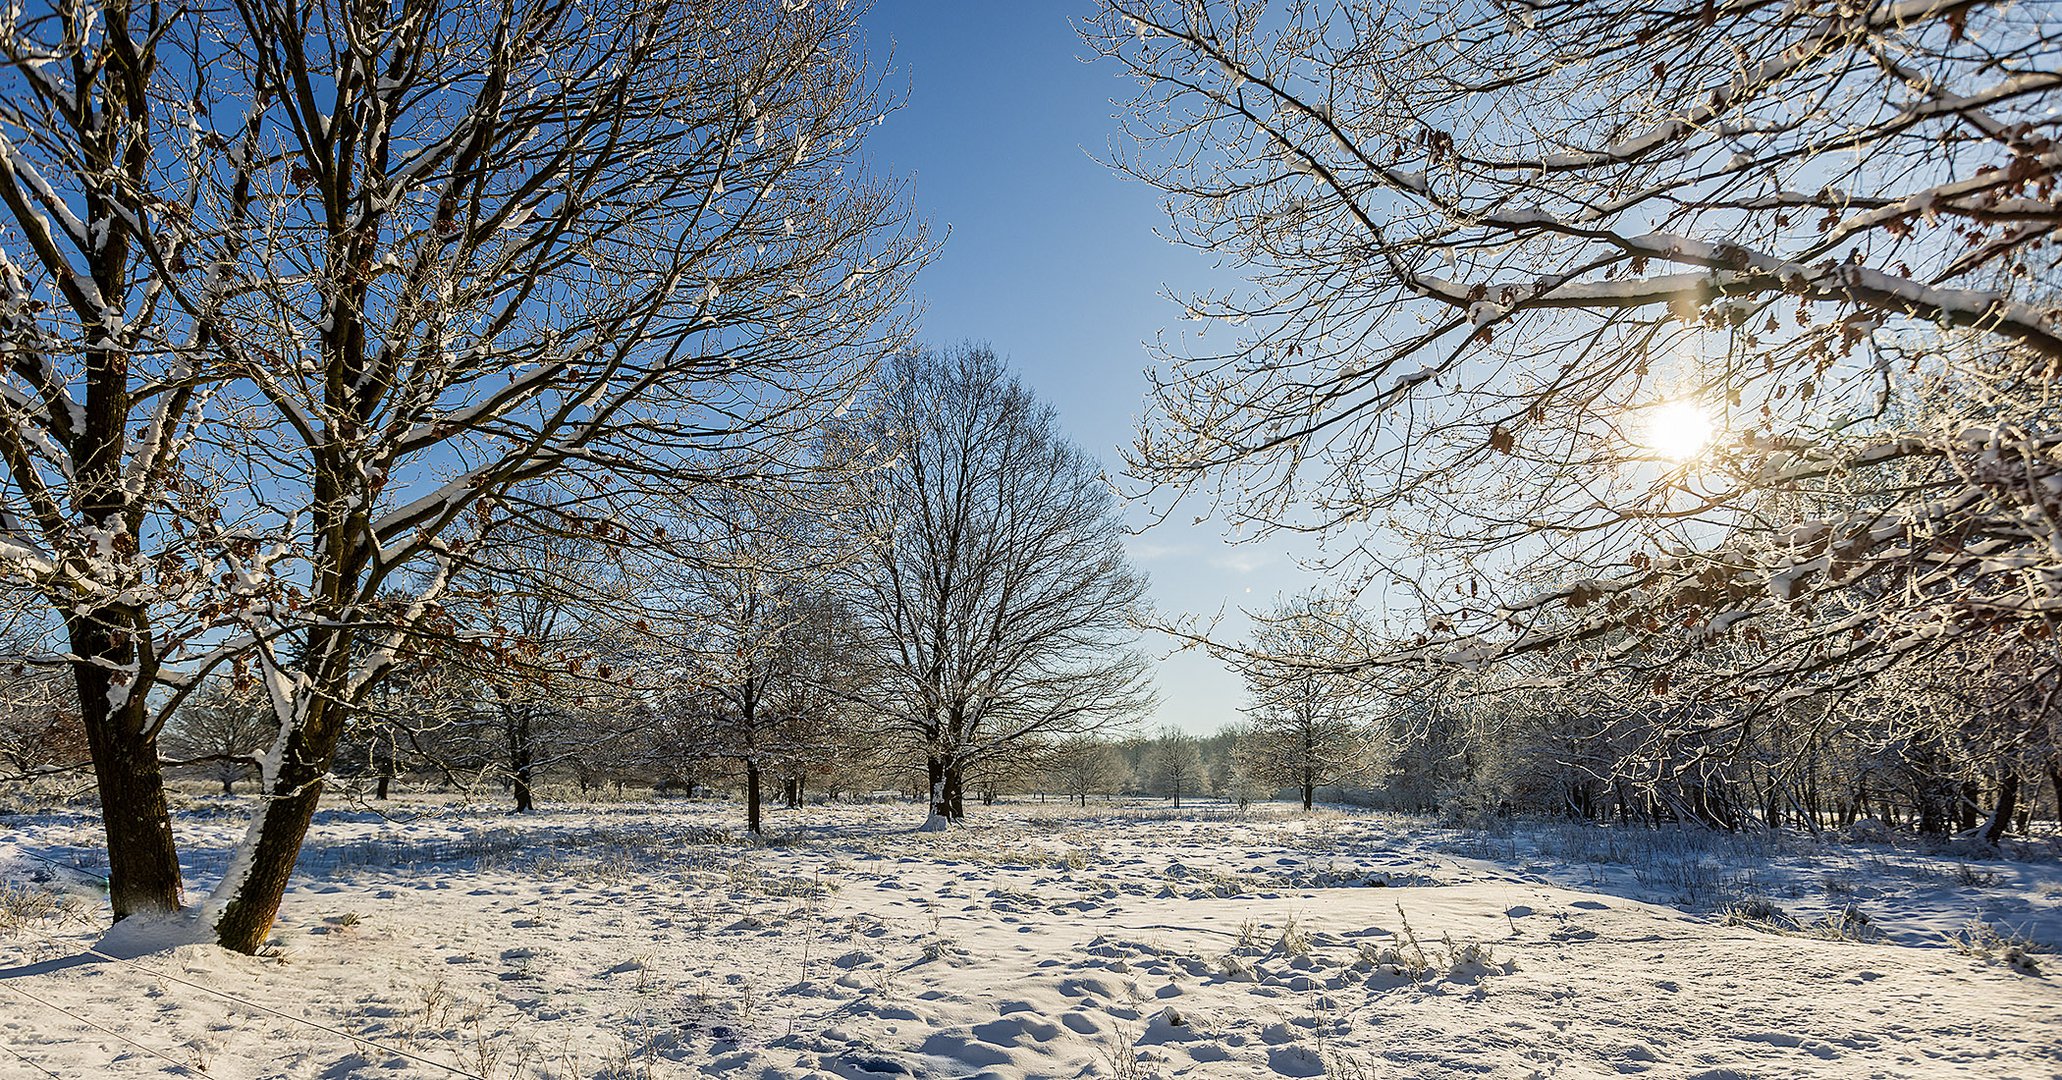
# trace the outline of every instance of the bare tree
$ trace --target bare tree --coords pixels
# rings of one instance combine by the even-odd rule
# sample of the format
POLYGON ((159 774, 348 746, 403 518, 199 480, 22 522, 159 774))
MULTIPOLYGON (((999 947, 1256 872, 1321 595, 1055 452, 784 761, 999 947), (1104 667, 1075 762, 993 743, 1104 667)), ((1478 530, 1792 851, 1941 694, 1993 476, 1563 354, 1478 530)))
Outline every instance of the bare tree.
POLYGON ((1231 345, 1172 355, 1131 466, 1158 493, 1213 495, 1261 536, 1278 527, 1317 530, 1390 608, 1420 607, 1423 632, 1356 662, 1402 670, 1428 663, 1469 668, 1531 651, 1594 664, 1545 674, 1573 686, 1605 664, 1668 704, 1655 729, 1701 741, 1809 695, 1834 696, 1961 641, 1978 665, 2020 635, 2051 641, 2062 554, 2048 492, 2057 479, 2056 181, 2062 36, 2038 6, 1998 2, 1798 3, 1287 4, 1106 0, 1091 40, 1141 79, 1122 168, 1165 190, 1181 240, 1238 257, 1253 287, 1193 300, 1191 315, 1230 327, 1231 345), (1384 522, 1404 537, 1409 566, 1369 539, 1384 522))
POLYGON ((1240 741, 1241 761, 1248 778, 1299 790, 1304 810, 1312 809, 1317 786, 1337 784, 1369 765, 1368 712, 1372 704, 1368 682, 1342 670, 1368 651, 1350 604, 1307 594, 1288 600, 1260 618, 1248 648, 1225 654, 1244 679, 1249 700, 1245 710, 1252 722, 1240 741))
MULTIPOLYGON (((882 748, 871 738, 864 708, 869 671, 865 642, 848 603, 832 581, 806 579, 799 583, 789 604, 789 621, 783 633, 783 652, 770 687, 770 703, 780 719, 781 740, 771 759, 787 807, 799 809, 813 780, 833 793, 847 777, 876 769, 883 757, 882 748)), ((835 531, 825 539, 835 541, 835 531)))
POLYGON ((1234 724, 1221 729, 1206 741, 1205 760, 1209 792, 1214 796, 1232 801, 1242 810, 1258 797, 1272 798, 1280 789, 1279 784, 1265 775, 1269 769, 1264 746, 1256 739, 1250 725, 1234 724))
POLYGON ((1044 772, 1053 791, 1077 800, 1084 809, 1090 795, 1106 795, 1120 789, 1131 774, 1117 748, 1105 739, 1090 735, 1077 735, 1061 740, 1044 753, 1044 772))
POLYGON ((18 654, 0 661, 0 763, 6 767, 10 780, 26 780, 40 775, 68 773, 90 765, 90 751, 79 716, 74 683, 69 673, 34 664, 18 654))
POLYGON ((171 718, 161 738, 169 767, 200 769, 222 785, 222 794, 234 794, 234 782, 257 774, 258 756, 274 737, 275 720, 269 706, 256 691, 255 685, 245 685, 241 690, 224 680, 190 698, 171 718))
POLYGON ((1170 728, 1162 731, 1147 747, 1144 763, 1144 777, 1153 793, 1171 798, 1173 807, 1179 808, 1183 795, 1192 795, 1201 791, 1206 781, 1205 770, 1199 747, 1200 740, 1191 734, 1170 728))
POLYGON ((968 765, 1025 740, 1089 731, 1142 710, 1150 701, 1142 658, 1128 645, 1145 582, 1124 563, 1115 501, 1091 458, 1062 439, 1052 409, 1039 404, 987 348, 968 346, 943 352, 905 355, 886 369, 876 388, 872 415, 842 433, 848 453, 893 447, 891 465, 858 474, 859 497, 851 501, 863 550, 850 566, 853 603, 872 639, 874 675, 870 707, 919 749, 926 761, 932 828, 961 818, 968 765))
POLYGON ((845 657, 832 620, 839 614, 825 581, 842 556, 829 523, 836 513, 822 503, 805 512, 796 505, 800 493, 768 486, 754 491, 717 490, 698 500, 692 514, 700 529, 691 557, 664 561, 651 574, 664 633, 680 643, 679 674, 689 683, 684 707, 702 717, 702 743, 706 757, 734 762, 743 775, 747 829, 762 833, 763 783, 784 773, 797 777, 821 726, 808 722, 833 716, 843 693, 845 657))
MULTIPOLYGON (((630 672, 613 663, 616 651, 638 634, 645 609, 627 583, 622 551, 589 535, 575 495, 549 483, 530 482, 517 489, 512 499, 477 504, 469 522, 474 534, 440 611, 449 619, 449 635, 441 640, 419 623, 409 644, 438 678, 449 708, 446 723, 483 730, 494 750, 479 749, 480 769, 507 785, 518 813, 533 811, 538 777, 594 744, 620 736, 620 726, 598 721, 596 704, 635 691, 630 672)), ((409 725, 409 717, 388 717, 386 723, 409 725)))
MULTIPOLYGON (((509 500, 523 481, 571 469, 621 500, 638 491, 671 492, 707 473, 706 457, 719 451, 775 461, 865 376, 872 356, 900 340, 896 315, 910 271, 928 248, 905 220, 893 190, 859 175, 855 147, 883 110, 856 44, 855 11, 761 0, 671 0, 655 4, 456 0, 424 14, 340 10, 312 29, 290 4, 240 5, 238 74, 255 103, 249 137, 284 164, 265 248, 241 248, 238 270, 264 285, 237 307, 239 339, 269 344, 293 362, 249 367, 259 404, 276 420, 290 484, 303 498, 282 563, 301 566, 306 598, 266 609, 254 631, 282 721, 261 820, 212 901, 225 945, 254 949, 271 922, 346 718, 464 559, 443 534, 480 499, 509 500), (397 603, 383 599, 404 566, 420 581, 397 603)), ((638 516, 592 508, 593 535, 621 542, 638 516)))

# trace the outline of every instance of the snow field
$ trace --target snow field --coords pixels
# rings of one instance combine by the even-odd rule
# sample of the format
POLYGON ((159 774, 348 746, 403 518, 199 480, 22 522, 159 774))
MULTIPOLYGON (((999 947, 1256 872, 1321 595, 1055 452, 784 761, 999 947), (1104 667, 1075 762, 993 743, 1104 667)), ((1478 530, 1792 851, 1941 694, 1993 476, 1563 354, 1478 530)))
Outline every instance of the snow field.
MULTIPOLYGON (((1158 1077, 2049 1076, 2062 1072, 2062 993, 1966 936, 1972 922, 2003 938, 2053 942, 2062 917, 2062 877, 2054 860, 1984 860, 1904 849, 1526 824, 1462 833, 1413 818, 1345 812, 1114 809, 1021 805, 976 809, 968 827, 924 835, 910 806, 820 807, 772 814, 767 843, 739 839, 735 806, 669 803, 550 809, 526 818, 427 801, 322 814, 267 957, 243 957, 179 940, 179 928, 123 928, 90 956, 101 918, 73 877, 26 853, 77 861, 90 853, 91 822, 70 814, 18 815, 0 859, 0 1076, 633 1078, 1158 1077), (1853 907, 1868 918, 1860 930, 1826 934, 1821 919, 1853 907)), ((192 885, 204 887, 242 823, 205 799, 179 820, 192 885)))

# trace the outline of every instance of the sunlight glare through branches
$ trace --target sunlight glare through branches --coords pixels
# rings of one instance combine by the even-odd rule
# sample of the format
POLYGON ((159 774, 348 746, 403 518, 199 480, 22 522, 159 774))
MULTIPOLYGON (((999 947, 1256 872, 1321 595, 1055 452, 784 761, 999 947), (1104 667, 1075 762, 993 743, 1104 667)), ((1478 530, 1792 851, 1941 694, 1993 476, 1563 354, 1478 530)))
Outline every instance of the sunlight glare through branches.
POLYGON ((1683 462, 1698 456, 1713 442, 1717 430, 1709 411, 1699 402, 1689 399, 1674 399, 1659 403, 1647 409, 1641 419, 1636 439, 1643 448, 1673 462, 1683 462))

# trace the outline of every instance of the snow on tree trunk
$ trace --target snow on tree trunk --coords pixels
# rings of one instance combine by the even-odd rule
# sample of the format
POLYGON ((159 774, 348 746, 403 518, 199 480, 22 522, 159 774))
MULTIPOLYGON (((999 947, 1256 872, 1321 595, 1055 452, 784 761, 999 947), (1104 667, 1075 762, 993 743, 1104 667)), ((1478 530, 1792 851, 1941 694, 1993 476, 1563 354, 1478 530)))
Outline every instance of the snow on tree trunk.
MULTIPOLYGON (((457 3, 422 19, 353 6, 312 27, 269 0, 221 15, 220 29, 252 63, 223 68, 219 92, 268 102, 248 115, 269 162, 296 175, 263 217, 291 225, 231 230, 204 255, 226 262, 255 295, 210 338, 232 352, 245 340, 297 342, 287 362, 236 354, 233 370, 282 442, 266 477, 266 522, 306 570, 295 603, 239 604, 253 638, 292 660, 266 659, 285 723, 265 770, 264 803, 208 906, 224 946, 250 952, 265 939, 318 801, 345 722, 410 641, 445 638, 448 576, 473 560, 465 528, 522 498, 522 485, 599 461, 624 501, 707 491, 712 458, 749 446, 755 469, 804 461, 803 440, 852 395, 878 355, 901 347, 907 285, 931 245, 887 186, 850 183, 861 132, 887 107, 854 55, 856 10, 755 0, 723 7, 728 43, 711 47, 704 5, 659 3, 592 20, 567 7, 457 3), (321 103, 251 83, 252 78, 320 81, 332 90, 321 103), (746 110, 781 118, 779 139, 745 143, 746 110), (585 203, 545 177, 572 177, 609 198, 585 203), (730 411, 714 429, 679 421, 715 403, 730 411)), ((622 544, 646 518, 582 499, 526 506, 537 523, 622 544)))
POLYGON ((193 323, 160 292, 164 282, 152 263, 208 227, 205 209, 192 216, 159 213, 194 176, 169 131, 170 102, 194 100, 194 64, 158 64, 157 50, 177 16, 158 6, 88 2, 15 11, 7 31, 11 71, 4 93, 8 130, 0 139, 0 318, 7 347, 0 502, 8 508, 0 551, 0 578, 16 596, 35 596, 65 626, 72 679, 100 799, 108 850, 111 905, 116 919, 175 911, 181 902, 180 871, 166 807, 157 738, 160 672, 199 631, 179 606, 210 574, 190 572, 211 557, 183 511, 207 500, 176 495, 190 476, 182 461, 204 372, 193 323), (166 547, 178 548, 178 572, 167 572, 166 547), (165 611, 178 632, 164 632, 152 620, 165 611))
POLYGON ((293 679, 275 669, 267 674, 283 721, 275 744, 260 763, 261 804, 203 911, 215 928, 219 945, 233 951, 253 954, 263 944, 273 924, 316 809, 342 727, 344 709, 327 698, 309 695, 306 680, 293 679))
POLYGON ((928 790, 928 811, 926 819, 919 828, 919 832, 933 832, 942 831, 950 827, 954 820, 946 787, 947 762, 933 755, 927 760, 928 790))
POLYGON ((964 820, 964 807, 963 802, 965 761, 955 758, 946 766, 943 793, 948 815, 952 821, 957 822, 964 820))

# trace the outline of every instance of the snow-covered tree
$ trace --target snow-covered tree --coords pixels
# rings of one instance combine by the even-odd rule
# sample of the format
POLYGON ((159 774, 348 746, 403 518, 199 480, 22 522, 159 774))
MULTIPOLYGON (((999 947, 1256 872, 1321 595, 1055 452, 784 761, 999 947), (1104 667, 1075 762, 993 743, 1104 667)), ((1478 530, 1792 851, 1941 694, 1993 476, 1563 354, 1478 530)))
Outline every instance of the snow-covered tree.
MULTIPOLYGON (((616 498, 676 491, 708 477, 718 452, 775 462, 852 392, 876 355, 901 341, 900 306, 910 271, 928 249, 891 188, 862 175, 855 149, 884 109, 858 47, 856 12, 833 5, 724 0, 606 3, 453 1, 422 11, 339 9, 313 24, 289 4, 241 5, 227 37, 234 54, 209 85, 255 106, 212 114, 239 117, 237 138, 268 163, 263 244, 235 236, 207 253, 253 285, 232 303, 225 334, 243 344, 252 411, 268 421, 270 504, 287 508, 244 611, 281 719, 259 818, 210 904, 225 945, 254 949, 270 925, 346 720, 420 620, 430 617, 466 553, 446 533, 482 500, 516 501, 524 481, 572 472, 616 498)), ((596 500, 585 508, 592 536, 622 544, 643 518, 596 500)))
MULTIPOLYGON (((1285 527, 1324 533, 1339 565, 1397 614, 1415 607, 1421 631, 1355 661, 1361 667, 1474 669, 1528 652, 1591 665, 1533 674, 1575 688, 1604 668, 1659 704, 1636 756, 1664 772, 1732 744, 1762 716, 1827 702, 1954 648, 1965 666, 1988 666, 2025 639, 2052 640, 2062 561, 2052 490, 2062 479, 2055 218, 2062 35, 2041 6, 2007 2, 1750 4, 1574 2, 1432 5, 1355 0, 1319 5, 1170 0, 1105 0, 1091 40, 1141 81, 1118 167, 1165 190, 1180 240, 1237 258, 1252 287, 1194 298, 1189 313, 1223 333, 1169 355, 1130 465, 1157 498, 1210 497, 1257 537, 1285 527)), ((2050 655, 2017 684, 2035 685, 2057 666, 2050 655)))
POLYGON ((199 162, 204 71, 215 45, 189 9, 88 0, 12 8, 0 29, 0 331, 7 343, 0 400, 0 571, 6 587, 40 594, 62 628, 29 660, 69 664, 79 727, 89 748, 108 845, 110 900, 115 918, 172 911, 182 902, 182 882, 165 803, 158 739, 166 711, 195 684, 176 673, 198 634, 195 589, 223 569, 202 537, 220 533, 215 501, 185 460, 212 386, 222 380, 218 315, 232 285, 221 269, 195 253, 210 237, 238 229, 251 204, 224 205, 204 197, 204 170, 249 176, 249 167, 199 162))
POLYGON ((861 551, 849 566, 851 595, 872 647, 869 707, 925 758, 933 828, 961 817, 968 766, 1026 740, 1091 731, 1136 714, 1151 701, 1131 622, 1146 585, 1125 563, 1116 503, 1093 459, 1061 437, 1052 409, 1039 403, 988 348, 968 346, 946 351, 903 355, 883 371, 867 416, 839 434, 848 454, 893 454, 887 467, 858 471, 853 509, 861 551))
POLYGON ((271 699, 280 736, 260 759, 263 802, 206 908, 225 946, 254 950, 269 928, 343 733, 419 630, 441 626, 440 604, 468 555, 455 524, 531 479, 572 471, 614 498, 566 508, 594 534, 620 542, 640 517, 621 503, 712 479, 707 454, 745 454, 769 469, 903 340, 903 292, 930 245, 892 187, 864 174, 857 148, 887 107, 860 50, 856 9, 770 0, 550 0, 310 9, 264 0, 208 10, 87 2, 17 11, 4 34, 1 291, 14 348, 0 420, 9 485, 5 572, 43 592, 63 616, 107 826, 116 915, 171 909, 181 893, 156 744, 162 714, 219 670, 247 662, 271 699))

